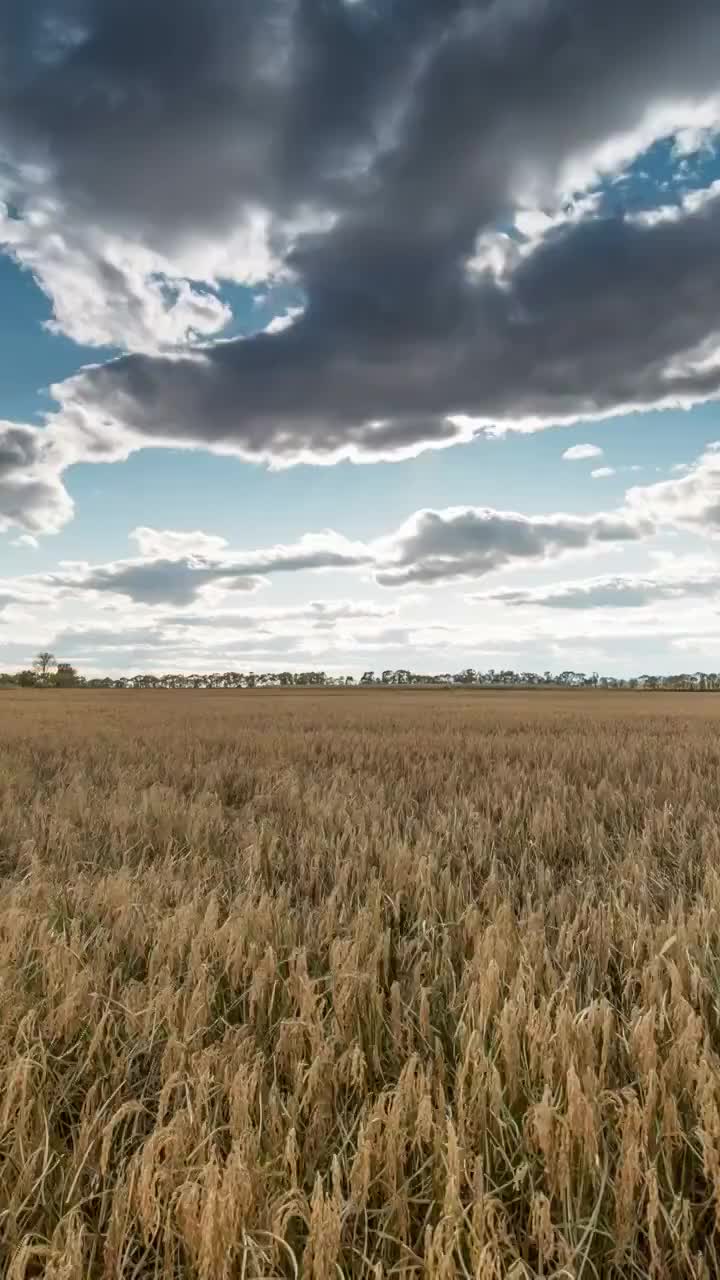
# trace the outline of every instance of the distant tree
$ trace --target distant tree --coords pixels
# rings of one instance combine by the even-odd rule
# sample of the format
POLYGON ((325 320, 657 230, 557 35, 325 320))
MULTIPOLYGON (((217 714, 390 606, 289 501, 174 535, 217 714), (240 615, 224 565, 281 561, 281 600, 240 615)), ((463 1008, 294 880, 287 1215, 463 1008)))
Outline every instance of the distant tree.
POLYGON ((36 671, 31 669, 27 669, 18 673, 17 678, 17 682, 20 687, 35 687, 38 683, 38 675, 36 671))
POLYGON ((52 679, 53 684, 57 687, 61 688, 76 687, 80 682, 77 670, 72 664, 65 662, 60 662, 52 679))
POLYGON ((50 651, 40 651, 36 656, 33 662, 33 666, 37 672, 41 682, 46 682, 53 667, 57 666, 55 657, 50 651))
POLYGON ((454 679, 456 683, 463 684, 471 684, 475 682, 477 678, 477 672, 472 668, 466 668, 455 675, 454 679))

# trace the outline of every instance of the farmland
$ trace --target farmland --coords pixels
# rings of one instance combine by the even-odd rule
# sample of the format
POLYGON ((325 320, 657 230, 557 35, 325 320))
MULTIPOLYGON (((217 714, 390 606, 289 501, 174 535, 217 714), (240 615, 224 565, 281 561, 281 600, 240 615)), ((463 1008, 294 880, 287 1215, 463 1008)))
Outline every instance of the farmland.
POLYGON ((720 700, 703 694, 416 691, 120 692, 20 690, 0 694, 0 1273, 12 1277, 109 1278, 420 1277, 709 1277, 720 1274, 720 700))

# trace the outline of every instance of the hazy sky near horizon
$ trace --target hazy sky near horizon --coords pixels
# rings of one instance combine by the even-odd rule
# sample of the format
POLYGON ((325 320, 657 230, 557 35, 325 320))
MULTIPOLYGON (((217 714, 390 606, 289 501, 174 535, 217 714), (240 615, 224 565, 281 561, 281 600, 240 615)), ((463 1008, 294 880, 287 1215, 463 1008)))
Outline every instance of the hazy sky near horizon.
POLYGON ((222 669, 457 670, 463 666, 630 672, 720 669, 720 6, 709 0, 385 0, 144 0, 4 0, 0 27, 0 670, 27 664, 44 647, 88 673, 222 669))

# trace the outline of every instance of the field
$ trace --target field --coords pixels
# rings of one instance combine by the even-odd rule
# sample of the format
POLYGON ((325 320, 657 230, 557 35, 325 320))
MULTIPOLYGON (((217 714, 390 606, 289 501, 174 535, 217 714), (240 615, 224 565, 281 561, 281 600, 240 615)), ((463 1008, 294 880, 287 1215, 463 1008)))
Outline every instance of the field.
POLYGON ((70 1280, 391 1277, 717 1277, 720 1267, 720 696, 676 694, 411 692, 96 693, 26 690, 0 696, 0 1275, 70 1280))

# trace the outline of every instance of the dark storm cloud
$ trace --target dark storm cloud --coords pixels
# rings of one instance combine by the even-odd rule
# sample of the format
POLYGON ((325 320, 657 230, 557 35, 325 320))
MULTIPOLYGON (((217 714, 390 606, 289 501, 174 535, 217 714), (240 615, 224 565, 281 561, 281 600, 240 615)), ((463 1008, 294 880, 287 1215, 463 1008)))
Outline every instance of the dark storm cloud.
POLYGON ((472 234, 487 212, 506 203, 513 184, 529 169, 550 180, 569 154, 637 124, 648 107, 716 90, 720 43, 720 14, 713 0, 638 0, 630 7, 622 0, 529 3, 525 0, 263 0, 147 0, 141 5, 118 0, 5 0, 0 25, 6 56, 0 100, 0 127, 24 157, 51 163, 62 195, 101 218, 160 237, 230 222, 244 203, 288 213, 310 202, 352 213, 353 221, 400 234, 405 214, 414 215, 406 233, 441 234, 465 225, 472 234))
POLYGON ((530 418, 545 422, 718 394, 718 373, 681 367, 681 357, 714 333, 720 270, 720 200, 671 222, 641 227, 619 217, 560 226, 502 278, 466 270, 479 233, 490 234, 524 194, 555 197, 567 167, 623 132, 651 131, 653 114, 715 93, 720 53, 720 9, 715 0, 603 0, 393 0, 264 0, 146 0, 56 0, 35 5, 6 0, 0 30, 17 57, 8 57, 0 93, 0 141, 12 159, 46 166, 38 182, 80 224, 85 220, 168 254, 198 241, 219 243, 254 213, 263 213, 277 258, 295 273, 306 311, 284 332, 224 342, 178 359, 136 354, 83 374, 59 390, 67 412, 91 413, 111 431, 130 426, 140 442, 203 444, 276 460, 396 457, 468 437, 446 417, 463 413, 502 426, 530 418))
POLYGON ((329 244, 317 247, 316 276, 307 312, 286 332, 219 344, 186 357, 129 356, 81 375, 66 387, 68 398, 94 413, 106 413, 153 443, 176 440, 236 449, 244 455, 292 460, 350 453, 360 457, 397 456, 418 446, 441 446, 463 437, 463 427, 448 422, 445 414, 477 416, 501 426, 532 417, 546 421, 707 397, 720 390, 719 371, 670 366, 698 347, 717 328, 716 303, 720 285, 720 197, 687 217, 650 226, 601 220, 553 235, 515 268, 507 288, 487 276, 475 283, 447 264, 447 278, 430 281, 418 262, 403 274, 403 251, 385 261, 381 283, 369 265, 365 276, 349 241, 336 259, 329 244))
POLYGON ((49 0, 30 7, 25 0, 7 0, 0 25, 8 55, 0 98, 0 127, 24 158, 52 164, 61 194, 90 216, 124 231, 138 231, 165 250, 169 237, 230 227, 246 207, 261 207, 287 216, 308 202, 334 203, 352 184, 342 174, 364 159, 386 114, 407 90, 409 78, 426 48, 440 39, 458 4, 408 0, 371 6, 298 0, 153 0, 132 6, 121 0, 49 0))

